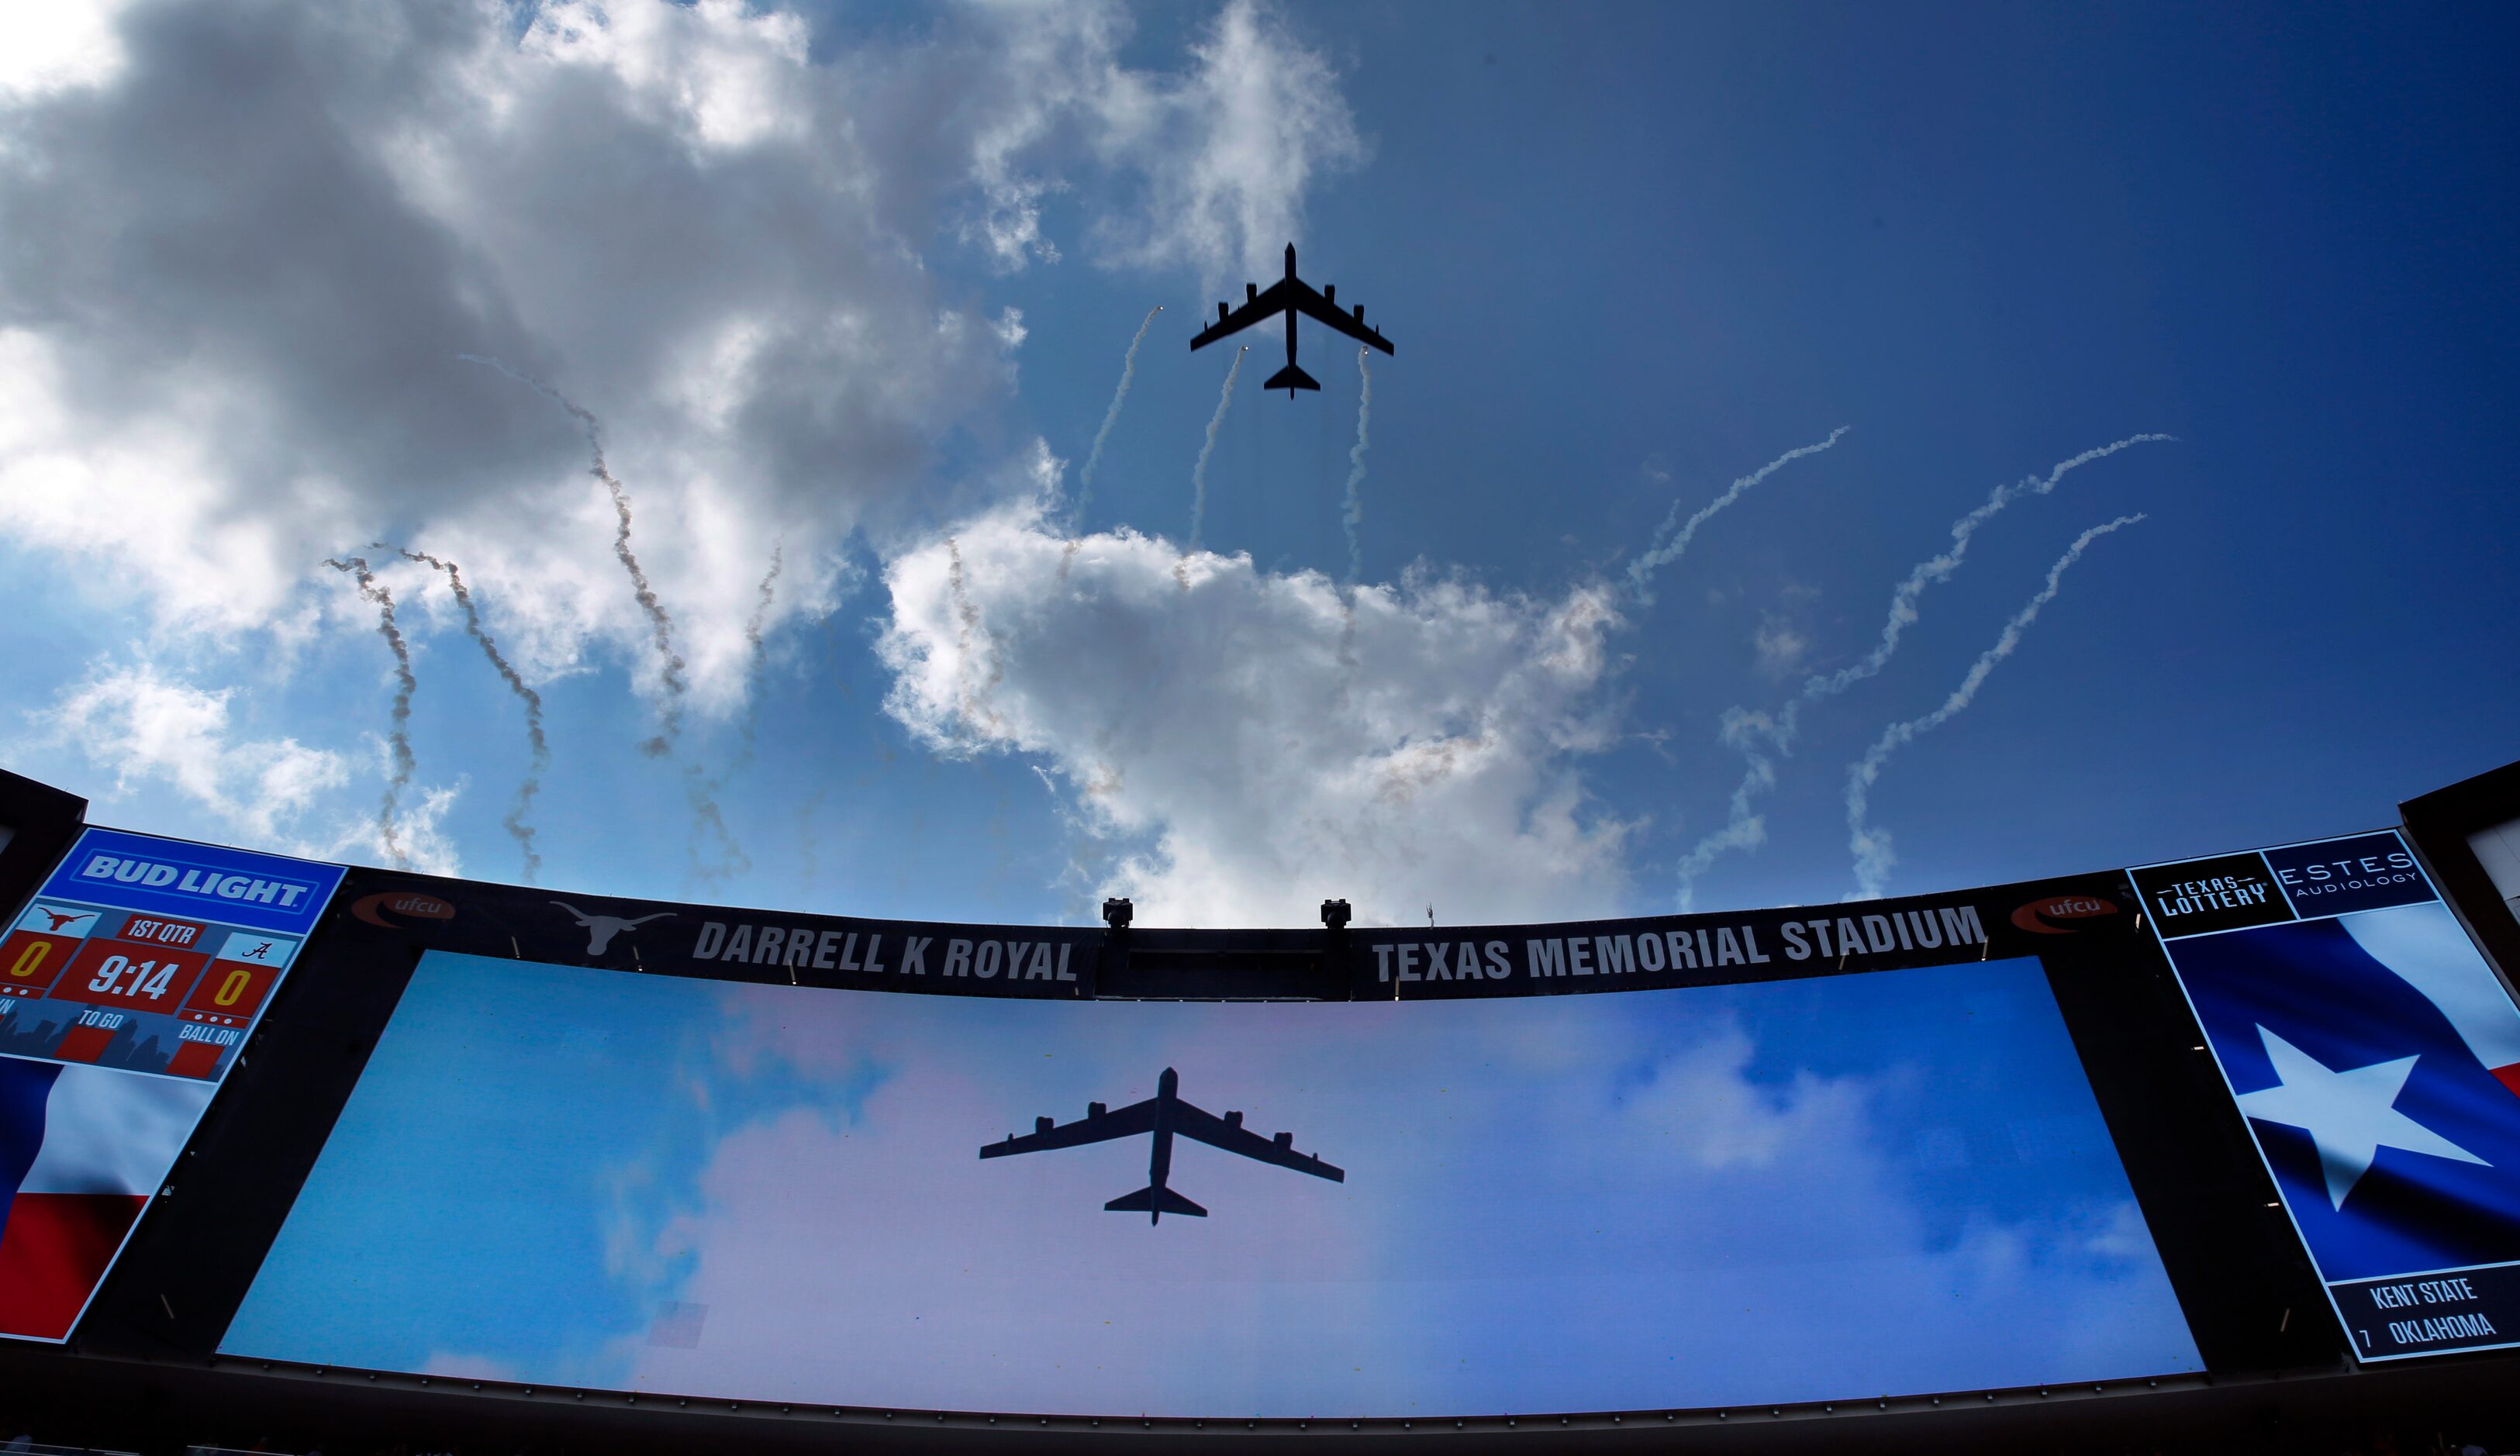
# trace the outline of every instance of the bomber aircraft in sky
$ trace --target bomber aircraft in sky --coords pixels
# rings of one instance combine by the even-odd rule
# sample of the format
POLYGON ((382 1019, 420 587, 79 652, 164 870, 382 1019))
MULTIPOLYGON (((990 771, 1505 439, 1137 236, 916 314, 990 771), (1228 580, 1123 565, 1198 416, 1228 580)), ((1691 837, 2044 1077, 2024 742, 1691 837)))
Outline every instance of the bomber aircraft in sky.
POLYGON ((1148 1212, 1151 1225, 1165 1213, 1205 1217, 1208 1211, 1166 1186, 1176 1133, 1235 1154, 1343 1183, 1344 1169, 1291 1150, 1291 1133, 1280 1132, 1271 1140, 1243 1128, 1240 1112, 1231 1110, 1221 1119, 1177 1097, 1178 1074, 1168 1067, 1160 1076, 1155 1096, 1110 1112, 1100 1102, 1090 1103, 1085 1119, 1059 1126, 1049 1117, 1036 1118, 1034 1132, 982 1146, 979 1156, 985 1159, 1083 1145, 1150 1133, 1149 1186, 1105 1203, 1107 1212, 1148 1212))
POLYGON ((1297 389, 1319 390, 1321 384, 1298 367, 1296 314, 1301 313, 1386 354, 1394 354, 1393 346, 1378 331, 1365 326, 1363 304, 1354 305, 1353 314, 1341 312, 1335 302, 1335 284, 1318 291, 1296 276, 1296 251, 1291 242, 1285 248, 1285 275, 1264 290, 1247 282, 1245 304, 1230 311, 1225 301, 1218 303, 1218 321, 1195 336, 1190 344, 1192 351, 1277 314, 1285 312, 1286 366, 1264 382, 1264 389, 1287 388, 1290 400, 1297 389))

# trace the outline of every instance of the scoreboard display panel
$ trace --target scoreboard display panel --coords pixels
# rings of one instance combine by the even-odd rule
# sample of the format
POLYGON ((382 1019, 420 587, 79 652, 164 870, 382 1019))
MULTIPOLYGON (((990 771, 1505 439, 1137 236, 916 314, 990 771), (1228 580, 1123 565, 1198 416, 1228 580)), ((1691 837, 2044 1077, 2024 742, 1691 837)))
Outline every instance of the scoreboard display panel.
POLYGON ((725 981, 431 950, 422 956, 217 1347, 226 1356, 551 1387, 889 1408, 1301 1419, 1713 1406, 2166 1376, 2206 1366, 2041 960, 1974 945, 1955 963, 1580 995, 1256 1003, 982 998, 725 981))
POLYGON ((0 1337, 55 1342, 67 1339, 239 1054, 265 1000, 338 886, 340 867, 91 828, 16 917, 0 947, 0 1337))
POLYGON ((2398 832, 2383 831, 2134 870, 2134 879, 2226 1079, 2359 1359, 2382 1361, 2520 1346, 2520 1008, 2469 940, 2398 832))

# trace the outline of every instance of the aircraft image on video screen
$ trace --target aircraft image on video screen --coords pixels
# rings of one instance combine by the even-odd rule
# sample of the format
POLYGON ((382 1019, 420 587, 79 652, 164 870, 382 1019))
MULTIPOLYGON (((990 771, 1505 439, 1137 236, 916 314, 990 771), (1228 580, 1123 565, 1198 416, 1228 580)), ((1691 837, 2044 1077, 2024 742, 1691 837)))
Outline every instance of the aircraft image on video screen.
POLYGON ((1111 1112, 1101 1102, 1091 1103, 1087 1118, 1061 1127, 1046 1117, 1037 1119, 1034 1132, 983 1146, 978 1155, 984 1159, 1079 1146, 1140 1135, 1150 1135, 1148 1186, 1105 1203, 1106 1212, 1147 1212, 1152 1224, 1165 1213, 1204 1218, 1208 1211, 1167 1186, 1175 1134, 1245 1157, 1335 1181, 1344 1181, 1345 1170, 1291 1149, 1291 1133, 1280 1132, 1273 1141, 1245 1129, 1239 1110, 1218 1117, 1178 1098, 1179 1073, 1168 1067, 1158 1080, 1156 1096, 1111 1112))
POLYGON ((2038 960, 2012 959, 1748 985, 1442 1002, 1224 1003, 983 999, 726 983, 431 952, 424 958, 220 1346, 239 1356, 681 1395, 906 1409, 1301 1417, 1642 1409, 2109 1380, 2200 1369, 2200 1358, 2038 960), (1063 1127, 1040 1109, 1084 1109, 1063 1127))

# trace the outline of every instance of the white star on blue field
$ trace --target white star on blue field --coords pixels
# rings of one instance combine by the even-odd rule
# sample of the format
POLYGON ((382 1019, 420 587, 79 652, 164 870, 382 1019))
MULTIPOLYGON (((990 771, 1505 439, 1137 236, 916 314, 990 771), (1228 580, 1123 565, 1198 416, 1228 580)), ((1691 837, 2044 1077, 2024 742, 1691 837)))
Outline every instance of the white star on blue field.
POLYGON ((1348 898, 1364 922, 1503 920, 1822 901, 2140 862, 2381 824, 2400 800, 2505 761, 2520 701, 2513 611, 2514 98, 2498 67, 2520 22, 2504 11, 2163 7, 1366 8, 1264 3, 992 7, 179 4, 121 0, 0 19, 0 655, 12 686, 0 763, 92 797, 96 820, 156 832, 598 893, 1016 922, 1087 919, 1103 895, 1132 895, 1143 924, 1307 923, 1319 899, 1348 898), (1193 355, 1187 340, 1294 243, 1302 273, 1392 341, 1387 358, 1305 321, 1301 359, 1321 392, 1262 394, 1283 349, 1275 323, 1193 355))
POLYGON ((2264 1046, 2278 1078, 2278 1085, 2238 1095, 2241 1112, 2254 1119, 2300 1127, 2314 1137, 2331 1205, 2338 1210, 2384 1146, 2475 1164, 2486 1162, 2393 1108, 2418 1057, 2411 1056, 2351 1069, 2331 1069, 2260 1026, 2264 1046))

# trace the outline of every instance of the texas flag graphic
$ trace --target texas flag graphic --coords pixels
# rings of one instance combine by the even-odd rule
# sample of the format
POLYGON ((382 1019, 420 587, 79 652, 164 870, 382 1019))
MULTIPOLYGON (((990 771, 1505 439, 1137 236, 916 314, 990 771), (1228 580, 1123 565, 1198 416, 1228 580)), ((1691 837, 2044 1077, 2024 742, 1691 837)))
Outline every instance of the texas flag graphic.
POLYGON ((2333 1281, 2520 1260, 2520 1012, 2440 902, 2429 902, 2290 924, 2272 925, 2173 942, 2169 948, 2219 1060, 2323 1275, 2333 1281))
POLYGON ((199 1120, 213 1088, 202 1082, 0 1056, 0 1336, 64 1340, 199 1120))

